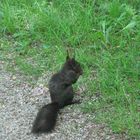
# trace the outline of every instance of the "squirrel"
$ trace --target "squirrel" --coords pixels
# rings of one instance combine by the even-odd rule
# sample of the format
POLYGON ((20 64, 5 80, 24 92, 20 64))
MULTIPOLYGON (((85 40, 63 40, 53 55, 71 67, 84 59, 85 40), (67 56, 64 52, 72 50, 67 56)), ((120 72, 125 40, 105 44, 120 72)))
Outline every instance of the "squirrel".
POLYGON ((80 103, 79 100, 73 100, 74 96, 74 92, 73 89, 72 84, 76 83, 79 77, 83 72, 80 63, 76 61, 74 57, 70 58, 69 54, 67 53, 66 61, 63 65, 60 71, 59 71, 51 77, 51 78, 48 85, 49 87, 50 95, 51 99, 51 103, 48 104, 42 107, 38 113, 36 118, 33 124, 32 131, 32 133, 46 133, 50 132, 54 129, 56 122, 59 110, 64 107, 71 104, 80 103))

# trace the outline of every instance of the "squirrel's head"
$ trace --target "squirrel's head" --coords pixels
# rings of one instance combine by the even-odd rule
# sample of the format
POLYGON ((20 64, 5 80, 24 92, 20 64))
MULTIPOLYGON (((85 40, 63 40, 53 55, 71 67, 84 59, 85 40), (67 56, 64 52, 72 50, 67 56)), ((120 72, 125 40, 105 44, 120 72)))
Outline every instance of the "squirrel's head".
POLYGON ((65 68, 66 66, 68 70, 72 70, 76 72, 77 74, 82 75, 83 72, 81 66, 79 62, 74 59, 76 58, 70 58, 69 55, 67 55, 65 64, 65 68))

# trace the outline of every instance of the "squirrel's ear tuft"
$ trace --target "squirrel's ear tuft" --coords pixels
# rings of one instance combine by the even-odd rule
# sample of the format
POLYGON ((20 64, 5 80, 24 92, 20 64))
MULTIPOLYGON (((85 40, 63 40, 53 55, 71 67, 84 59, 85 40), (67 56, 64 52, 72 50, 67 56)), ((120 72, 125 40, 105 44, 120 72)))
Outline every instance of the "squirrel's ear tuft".
POLYGON ((67 48, 67 52, 66 61, 70 59, 69 52, 67 48))
POLYGON ((76 57, 75 49, 74 51, 73 58, 75 61, 75 55, 76 57))
POLYGON ((66 56, 66 61, 70 59, 69 55, 66 56))

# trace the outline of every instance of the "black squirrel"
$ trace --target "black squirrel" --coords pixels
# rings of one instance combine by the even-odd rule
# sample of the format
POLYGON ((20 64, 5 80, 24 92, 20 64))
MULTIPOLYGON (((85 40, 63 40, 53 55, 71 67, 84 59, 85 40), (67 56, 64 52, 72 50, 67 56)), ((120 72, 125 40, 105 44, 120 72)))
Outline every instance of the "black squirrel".
POLYGON ((78 100, 73 101, 74 95, 72 84, 76 83, 76 82, 81 74, 82 76, 82 69, 80 63, 75 60, 75 58, 71 58, 70 59, 69 54, 67 54, 66 61, 63 66, 61 70, 52 76, 49 82, 49 88, 51 99, 51 103, 46 105, 42 107, 38 113, 33 125, 32 132, 33 133, 37 133, 50 132, 54 129, 56 122, 57 117, 59 110, 65 106, 70 105, 75 103, 79 103, 79 101, 78 100))

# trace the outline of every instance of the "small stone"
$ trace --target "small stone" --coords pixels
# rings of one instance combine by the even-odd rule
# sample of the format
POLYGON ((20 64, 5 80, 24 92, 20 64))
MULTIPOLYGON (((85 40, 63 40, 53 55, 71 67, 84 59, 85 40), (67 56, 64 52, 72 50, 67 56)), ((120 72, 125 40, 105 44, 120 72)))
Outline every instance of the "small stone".
POLYGON ((16 76, 14 74, 12 77, 12 80, 16 80, 16 76))

